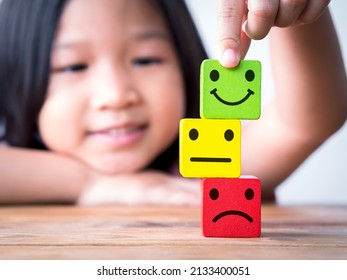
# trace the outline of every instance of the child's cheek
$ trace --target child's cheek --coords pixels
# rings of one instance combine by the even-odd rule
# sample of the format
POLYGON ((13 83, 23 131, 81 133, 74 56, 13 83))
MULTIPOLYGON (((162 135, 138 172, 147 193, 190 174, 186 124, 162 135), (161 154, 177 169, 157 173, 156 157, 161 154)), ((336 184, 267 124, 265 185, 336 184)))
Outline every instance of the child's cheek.
POLYGON ((63 95, 56 95, 54 96, 49 96, 45 102, 39 114, 38 124, 41 137, 46 146, 51 150, 68 154, 70 154, 76 146, 78 141, 78 135, 80 131, 80 126, 77 125, 79 121, 77 106, 73 106, 71 98, 70 101, 63 95), (75 107, 75 110, 72 109, 75 107))

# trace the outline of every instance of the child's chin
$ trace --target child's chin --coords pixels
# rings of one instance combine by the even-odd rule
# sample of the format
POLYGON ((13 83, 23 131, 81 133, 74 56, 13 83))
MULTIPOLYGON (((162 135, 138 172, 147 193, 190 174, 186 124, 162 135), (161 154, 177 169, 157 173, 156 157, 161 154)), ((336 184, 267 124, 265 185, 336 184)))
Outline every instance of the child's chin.
POLYGON ((142 166, 138 166, 135 164, 126 162, 118 161, 116 162, 106 162, 108 163, 100 162, 89 162, 89 166, 98 172, 103 173, 109 175, 118 175, 128 173, 132 173, 140 170, 144 168, 142 166))

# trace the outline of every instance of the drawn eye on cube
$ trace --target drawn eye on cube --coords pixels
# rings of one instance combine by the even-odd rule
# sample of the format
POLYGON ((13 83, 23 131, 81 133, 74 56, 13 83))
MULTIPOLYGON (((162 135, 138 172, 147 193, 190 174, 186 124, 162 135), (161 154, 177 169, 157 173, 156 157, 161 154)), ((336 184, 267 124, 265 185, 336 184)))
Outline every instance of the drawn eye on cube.
POLYGON ((261 233, 261 184, 259 179, 253 176, 242 176, 239 178, 211 178, 201 179, 201 186, 203 195, 202 208, 202 229, 204 237, 259 237, 261 233))
POLYGON ((235 178, 240 176, 241 170, 241 122, 237 120, 209 119, 182 119, 180 122, 180 132, 179 143, 180 149, 179 153, 180 163, 179 161, 180 172, 183 177, 201 178, 208 177, 230 177, 235 178))
POLYGON ((259 119, 261 108, 261 65, 259 61, 251 60, 241 60, 238 66, 234 68, 226 68, 221 65, 218 60, 212 60, 208 59, 203 61, 201 65, 200 78, 200 118, 243 119, 259 119))

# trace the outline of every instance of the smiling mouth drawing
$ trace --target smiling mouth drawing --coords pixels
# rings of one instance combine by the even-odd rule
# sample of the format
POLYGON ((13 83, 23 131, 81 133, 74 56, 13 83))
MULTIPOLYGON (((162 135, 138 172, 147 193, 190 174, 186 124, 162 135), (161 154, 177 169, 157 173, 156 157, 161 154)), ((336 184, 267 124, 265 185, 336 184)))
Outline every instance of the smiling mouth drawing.
POLYGON ((226 105, 231 106, 235 106, 241 104, 247 100, 251 95, 254 95, 254 91, 253 91, 250 89, 247 90, 248 94, 242 99, 238 101, 234 102, 225 101, 225 100, 220 97, 217 93, 217 89, 216 88, 209 92, 213 95, 214 95, 217 100, 226 105))
POLYGON ((217 162, 228 163, 232 161, 231 158, 218 158, 202 157, 191 157, 190 160, 192 162, 217 162))
POLYGON ((253 222, 253 218, 251 217, 247 214, 241 211, 233 210, 228 210, 230 211, 225 211, 221 213, 214 217, 212 221, 215 223, 220 219, 226 216, 231 215, 237 215, 242 217, 246 219, 251 223, 253 222))

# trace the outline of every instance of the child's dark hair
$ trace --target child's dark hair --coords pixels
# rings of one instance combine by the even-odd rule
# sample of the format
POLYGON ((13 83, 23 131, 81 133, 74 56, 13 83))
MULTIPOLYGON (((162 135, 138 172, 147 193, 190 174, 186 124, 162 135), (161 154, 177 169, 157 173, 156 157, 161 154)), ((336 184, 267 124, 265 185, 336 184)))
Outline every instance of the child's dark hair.
POLYGON ((36 122, 39 111, 43 104, 46 95, 50 72, 50 57, 51 47, 54 37, 57 24, 65 1, 59 0, 33 0, 29 1, 21 0, 3 0, 0 7, 0 92, 2 101, 1 114, 1 118, 4 122, 5 128, 4 140, 10 145, 20 147, 37 148, 39 144, 36 139, 37 131, 36 122))
MULTIPOLYGON (((0 7, 0 120, 5 126, 4 134, 0 137, 11 146, 30 148, 45 148, 40 139, 37 126, 37 117, 45 99, 50 75, 50 54, 57 26, 67 0, 3 0, 0 7)), ((199 99, 199 69, 201 61, 207 57, 197 31, 184 0, 155 0, 163 15, 172 34, 177 53, 179 57, 185 83, 186 99, 186 117, 198 117, 199 99)), ((166 171, 178 155, 178 140, 152 163, 151 167, 166 171)))

